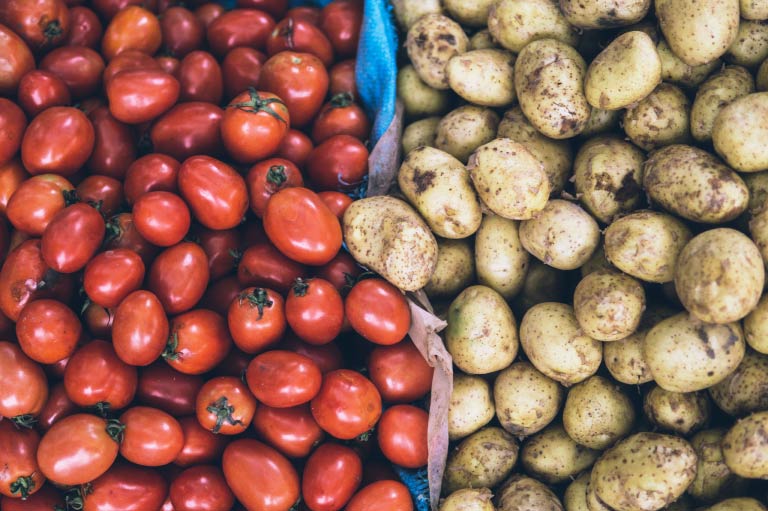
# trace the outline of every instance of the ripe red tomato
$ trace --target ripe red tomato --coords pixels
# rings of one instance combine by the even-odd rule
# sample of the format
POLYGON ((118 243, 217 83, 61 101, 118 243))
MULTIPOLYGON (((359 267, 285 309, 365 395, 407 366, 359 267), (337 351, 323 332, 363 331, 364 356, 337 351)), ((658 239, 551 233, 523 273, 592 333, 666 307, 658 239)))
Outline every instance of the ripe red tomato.
POLYGON ((210 379, 201 387, 196 399, 196 415, 201 426, 215 434, 234 435, 241 433, 246 430, 251 423, 255 411, 257 407, 257 401, 240 378, 229 376, 222 376, 210 379))
POLYGON ((184 161, 179 169, 178 180, 179 192, 189 206, 196 220, 206 227, 219 230, 236 227, 242 220, 248 208, 248 195, 246 183, 242 176, 226 163, 208 156, 194 156, 184 161))
POLYGON ((283 100, 290 115, 291 126, 298 128, 306 126, 315 116, 320 109, 327 93, 329 81, 328 74, 321 60, 312 54, 287 51, 283 51, 269 58, 262 68, 259 83, 260 89, 275 94, 283 100))
POLYGON ((259 49, 263 48, 269 35, 275 26, 275 21, 270 15, 263 11, 256 9, 233 9, 222 14, 211 21, 207 28, 207 37, 208 43, 213 53, 220 57, 224 56, 227 52, 238 46, 244 46, 259 49))
POLYGON ((84 267, 100 247, 105 235, 105 222, 100 213, 92 206, 82 203, 77 203, 60 211, 52 218, 42 235, 41 242, 41 250, 43 258, 53 270, 62 273, 72 273, 78 271, 84 267))
POLYGON ((288 17, 278 22, 268 39, 266 44, 267 54, 272 56, 282 51, 288 50, 292 51, 310 53, 318 57, 327 68, 333 63, 333 48, 325 34, 315 25, 304 20, 288 17))
POLYGON ((246 8, 253 8, 262 10, 277 18, 280 18, 284 16, 288 7, 288 0, 236 0, 237 7, 246 8))
POLYGON ((141 51, 152 56, 160 47, 162 40, 162 34, 161 27, 156 15, 150 11, 138 6, 129 6, 116 13, 107 26, 102 39, 101 52, 108 61, 123 51, 131 49, 141 51))
POLYGON ((32 53, 27 45, 22 38, 17 35, 14 31, 0 23, 0 47, 4 48, 4 51, 0 53, 0 94, 11 96, 15 94, 22 77, 27 73, 35 68, 35 62, 32 53))
POLYGON ((406 339, 396 344, 388 346, 378 346, 371 352, 368 365, 370 377, 382 396, 385 403, 408 403, 422 398, 430 391, 434 369, 429 365, 411 340, 406 339))
POLYGON ((296 470, 286 458, 277 451, 258 441, 250 439, 240 439, 230 443, 225 450, 222 459, 222 468, 228 485, 238 500, 248 509, 258 509, 262 511, 287 511, 295 504, 299 497, 299 479, 296 470))
POLYGON ((156 510, 160 508, 168 491, 168 484, 159 472, 155 470, 118 462, 111 467, 101 476, 90 483, 88 491, 82 491, 83 497, 83 511, 108 511, 118 509, 125 511, 135 511, 156 510))
POLYGON ((314 147, 310 138, 302 132, 294 129, 290 129, 281 142, 274 156, 279 158, 283 158, 293 162, 300 168, 304 168, 309 155, 314 147))
POLYGON ((181 65, 181 61, 175 57, 167 56, 160 54, 154 58, 154 59, 162 70, 167 73, 171 75, 178 80, 180 79, 179 73, 181 65))
POLYGON ((177 174, 181 163, 169 155, 152 153, 135 160, 130 164, 125 173, 124 188, 125 197, 128 204, 133 204, 140 195, 152 191, 160 191, 177 192, 177 174))
POLYGON ((413 511, 414 507, 413 502, 407 487, 403 484, 399 482, 391 480, 383 480, 372 483, 358 491, 349 502, 345 511, 413 511))
POLYGON ((202 21, 191 11, 182 6, 172 6, 165 11, 160 19, 163 44, 166 51, 178 58, 182 58, 189 53, 202 47, 205 35, 205 28, 202 21))
POLYGON ((163 356, 168 364, 179 372, 190 374, 202 374, 216 367, 226 356, 232 344, 232 340, 225 319, 220 315, 212 311, 204 309, 196 309, 180 315, 172 319, 170 327, 171 333, 168 344, 163 356))
POLYGON ((106 20, 112 19, 117 13, 119 11, 130 5, 141 5, 145 3, 150 4, 155 2, 145 2, 142 0, 92 0, 91 5, 92 3, 94 9, 106 20))
POLYGON ((83 279, 83 286, 87 296, 93 302, 106 308, 112 308, 116 307, 131 293, 140 287, 144 279, 145 267, 140 257, 137 253, 127 249, 117 249, 102 252, 96 255, 86 266, 83 279))
POLYGON ((240 233, 237 229, 215 230, 200 227, 193 230, 193 235, 206 253, 209 261, 209 270, 212 281, 220 279, 220 278, 233 272, 236 268, 236 256, 240 246, 240 233))
POLYGON ((428 458, 427 439, 429 414, 422 409, 411 405, 401 404, 390 407, 384 411, 378 424, 377 433, 378 444, 384 456, 394 464, 408 468, 418 468, 427 464, 428 458))
POLYGON ((334 437, 347 440, 352 439, 368 431, 376 424, 382 412, 381 398, 376 388, 371 381, 358 372, 346 369, 342 369, 326 373, 319 393, 311 402, 312 414, 321 428, 334 437))
POLYGON ((301 340, 294 334, 290 333, 277 348, 291 351, 309 358, 313 360, 323 374, 342 368, 343 363, 343 359, 341 351, 336 343, 332 342, 321 345, 315 345, 307 343, 301 340))
POLYGON ((32 236, 40 236, 55 215, 66 207, 68 198, 72 197, 73 185, 65 178, 55 174, 44 174, 33 176, 19 183, 18 187, 10 197, 7 204, 6 213, 7 218, 16 229, 32 236))
POLYGON ((50 484, 44 485, 41 489, 25 500, 14 498, 3 498, 0 502, 2 511, 49 511, 58 507, 64 509, 64 500, 61 493, 50 484))
POLYGON ((171 108, 179 98, 180 90, 180 85, 177 79, 161 70, 130 70, 119 72, 106 83, 106 93, 109 103, 110 112, 116 119, 129 124, 139 124, 153 120, 171 108))
POLYGON ((224 58, 221 65, 224 81, 225 98, 228 102, 237 95, 251 88, 255 88, 258 84, 262 66, 266 59, 266 55, 256 49, 248 47, 236 47, 229 51, 224 58))
POLYGON ((269 201, 264 215, 264 225, 265 231, 270 240, 283 254, 302 264, 321 265, 328 263, 336 254, 341 247, 342 241, 341 227, 337 218, 314 192, 306 188, 298 187, 291 187, 276 192, 269 201))
POLYGON ((42 297, 47 286, 56 283, 48 281, 55 280, 55 276, 43 259, 40 251, 40 239, 30 239, 25 241, 11 251, 6 258, 0 271, 0 309, 4 315, 14 322, 18 320, 22 309, 31 301, 42 297))
POLYGON ((299 6, 289 9, 284 17, 304 21, 318 26, 320 19, 320 8, 313 6, 299 6))
POLYGON ((223 473, 219 467, 208 465, 203 465, 189 468, 180 473, 172 482, 170 488, 170 498, 173 505, 174 511, 230 511, 234 504, 234 496, 227 484, 223 473))
POLYGON ((286 294, 296 279, 307 275, 306 267, 288 258, 279 251, 268 241, 262 241, 247 248, 239 259, 237 277, 242 286, 258 286, 274 289, 281 294, 286 294))
POLYGON ((139 374, 136 397, 138 403, 162 409, 176 417, 193 414, 195 410, 195 400, 198 392, 204 382, 200 376, 181 373, 166 364, 158 362, 140 369, 139 374))
POLYGON ((0 424, 0 456, 3 461, 3 469, 0 473, 0 494, 9 497, 25 499, 39 490, 46 481, 40 472, 37 464, 36 453, 40 438, 39 434, 35 430, 24 427, 18 427, 9 420, 2 420, 0 424))
POLYGON ((113 117, 106 106, 101 106, 92 111, 89 115, 95 134, 94 149, 86 165, 92 173, 122 179, 128 167, 136 158, 136 150, 133 130, 127 125, 120 122, 113 117))
POLYGON ((174 193, 163 191, 151 191, 140 196, 135 202, 133 208, 134 225, 141 236, 150 242, 158 246, 166 247, 174 245, 182 241, 189 230, 191 223, 191 215, 188 207, 181 197, 174 193))
POLYGON ((163 69, 157 61, 149 55, 139 50, 126 50, 118 55, 110 61, 103 73, 103 81, 105 86, 109 84, 114 77, 121 72, 142 70, 147 71, 162 71, 163 69))
POLYGON ((122 427, 94 415, 79 413, 65 418, 54 424, 42 438, 38 446, 37 455, 38 466, 45 477, 51 481, 60 485, 79 485, 92 481, 105 473, 117 458, 119 447, 118 440, 122 427))
POLYGON ((52 364, 70 356, 74 352, 82 331, 82 326, 79 319, 71 309, 59 301, 50 299, 43 299, 31 302, 22 310, 16 325, 16 335, 20 346, 26 355, 37 362, 43 364, 52 364))
POLYGON ((268 406, 279 408, 285 408, 297 406, 308 402, 318 394, 322 380, 322 374, 316 364, 309 358, 289 351, 279 350, 265 352, 255 357, 248 366, 245 376, 249 389, 258 400, 268 406))
POLYGON ((105 406, 112 411, 124 408, 133 400, 137 385, 137 371, 135 367, 127 364, 118 358, 111 343, 100 340, 93 340, 76 350, 67 364, 64 374, 64 384, 69 398, 80 407, 105 406))
POLYGON ((77 195, 81 201, 92 204, 97 206, 102 215, 106 217, 111 217, 118 211, 123 204, 124 200, 124 195, 122 182, 117 179, 103 175, 89 175, 79 183, 76 189, 77 195))
POLYGON ((70 17, 68 8, 63 0, 5 0, 0 7, 0 21, 13 30, 22 37, 32 50, 37 51, 48 49, 62 44, 64 39, 70 28, 70 17))
POLYGON ((340 192, 329 190, 318 192, 318 195, 332 212, 336 215, 340 222, 343 220, 343 217, 346 210, 353 201, 354 200, 347 195, 340 192))
POLYGON ((130 462, 145 466, 161 466, 171 463, 181 451, 184 443, 183 431, 178 421, 167 413, 159 409, 145 406, 134 406, 125 411, 120 417, 120 422, 125 426, 123 439, 120 445, 120 454, 130 462))
POLYGON ((358 97, 355 72, 356 59, 350 59, 339 62, 332 67, 329 72, 329 94, 332 96, 342 93, 350 93, 354 98, 358 97))
POLYGON ((285 303, 286 319, 293 332, 306 342, 313 344, 324 344, 330 342, 340 334, 344 321, 344 305, 339 291, 329 281, 319 278, 314 278, 308 280, 298 279, 295 283, 288 295, 285 303))
POLYGON ((52 425, 60 420, 77 412, 80 409, 71 401, 67 395, 63 382, 60 381, 51 387, 45 404, 37 418, 36 424, 41 431, 47 431, 52 425))
POLYGON ((323 431, 313 418, 308 404, 287 408, 276 408, 261 404, 257 408, 252 421, 253 426, 260 438, 287 457, 294 458, 302 458, 307 456, 315 446, 321 442, 325 435, 323 431))
POLYGON ((69 176, 78 171, 90 157, 95 141, 95 133, 91 122, 82 111, 72 107, 51 107, 34 118, 25 131, 21 147, 22 162, 29 173, 35 175, 46 173, 51 173, 69 176))
POLYGON ((347 91, 333 96, 329 102, 324 105, 313 124, 312 136, 314 143, 319 144, 334 135, 350 135, 362 141, 366 140, 370 133, 370 121, 361 107, 355 103, 353 95, 347 91))
POLYGON ((302 491, 303 501, 311 511, 338 511, 348 502, 358 488, 362 479, 362 461, 356 452, 349 447, 332 443, 327 443, 318 447, 307 460, 302 474, 302 491))
POLYGON ((409 305, 404 295, 393 285, 381 278, 363 279, 353 286, 345 301, 345 314, 353 329, 368 340, 376 344, 389 345, 400 342, 406 335, 410 327, 411 318, 409 305))
MULTIPOLYGON (((23 110, 15 103, 5 98, 0 98, 0 164, 3 164, 11 160, 17 153, 21 145, 23 136, 27 126, 27 120, 23 110)), ((25 78, 36 71, 25 74, 25 78)), ((21 97, 19 101, 21 104, 21 97)))
POLYGON ((68 46, 84 46, 93 49, 97 49, 103 34, 103 26, 98 16, 92 9, 82 6, 76 5, 69 8, 70 20, 70 29, 64 40, 64 44, 68 46))
POLYGON ((224 111, 216 104, 194 101, 176 105, 154 122, 150 131, 150 136, 155 152, 167 154, 181 161, 193 156, 202 154, 211 155, 216 155, 222 152, 222 143, 220 126, 224 111))
MULTIPOLYGON (((229 441, 229 436, 215 434, 202 426, 195 415, 180 418, 179 422, 182 428, 184 435, 184 445, 181 451, 173 463, 180 467, 187 467, 195 465, 218 462, 224 449, 229 441)), ((194 414, 194 400, 192 410, 194 414)), ((262 407, 257 407, 257 411, 262 407)))
POLYGON ((327 190, 350 191, 359 187, 368 171, 368 151, 364 144, 354 137, 346 134, 340 134, 331 136, 314 148, 308 160, 307 170, 309 178, 318 190, 327 190))
POLYGON ((194 14, 203 24, 206 30, 213 21, 224 13, 225 11, 224 7, 220 4, 213 2, 207 2, 195 9, 194 14))
POLYGON ((284 334, 286 329, 286 323, 284 309, 284 301, 282 296, 269 289, 250 287, 245 289, 230 303, 227 315, 228 326, 235 344, 239 349, 247 353, 256 353, 278 342, 284 334))
POLYGON ((143 290, 138 290, 130 293, 120 302, 115 311, 112 328, 112 341, 117 356, 125 363, 136 366, 145 366, 158 359, 165 349, 169 333, 169 323, 161 303, 153 293, 143 290))
POLYGON ((48 398, 48 386, 45 374, 40 366, 25 355, 17 344, 4 341, 0 341, 0 378, 3 384, 0 390, 0 415, 7 418, 14 418, 24 416, 35 416, 40 413, 48 398))
POLYGON ((319 26, 327 36, 331 43, 335 52, 341 57, 347 57, 354 56, 357 50, 363 19, 363 6, 362 2, 351 0, 336 0, 328 4, 322 9, 319 26))
POLYGON ((199 245, 189 242, 182 242, 162 251, 155 259, 150 268, 147 286, 158 298, 168 314, 177 314, 192 309, 202 296, 208 284, 209 274, 207 256, 199 245))
POLYGON ((221 67, 215 57, 207 51, 196 50, 186 55, 181 62, 179 70, 179 79, 181 86, 180 101, 199 101, 217 104, 221 102, 223 94, 223 76, 221 67))
POLYGON ((151 263, 158 251, 158 247, 154 246, 141 236, 136 229, 133 221, 133 217, 131 213, 119 213, 111 218, 107 225, 107 234, 105 242, 105 248, 109 249, 126 248, 134 251, 139 254, 144 262, 145 266, 151 263))
MULTIPOLYGON (((0 164, 0 215, 7 217, 7 207, 11 197, 24 181, 30 180, 29 176, 18 158, 14 158, 3 164, 0 164)), ((72 185, 70 184, 70 190, 72 185)))
POLYGON ((241 163, 253 163, 266 157, 275 152, 290 125, 290 118, 289 113, 281 98, 271 93, 258 91, 252 87, 232 99, 225 110, 221 125, 222 140, 228 153, 232 158, 241 163))
POLYGON ((255 164, 249 171, 246 177, 249 193, 251 210, 260 218, 263 216, 266 205, 272 195, 281 189, 289 187, 300 187, 304 185, 303 178, 299 169, 293 162, 280 158, 271 158, 255 164))
POLYGON ((76 100, 90 97, 98 91, 101 84, 101 79, 105 69, 105 63, 100 54, 90 48, 82 46, 63 46, 52 51, 43 57, 39 65, 40 69, 51 72, 60 78, 67 86, 72 98, 76 100))
POLYGON ((114 313, 114 309, 108 309, 91 302, 84 305, 84 309, 81 315, 86 328, 86 332, 93 338, 107 338, 111 337, 111 333, 114 313))

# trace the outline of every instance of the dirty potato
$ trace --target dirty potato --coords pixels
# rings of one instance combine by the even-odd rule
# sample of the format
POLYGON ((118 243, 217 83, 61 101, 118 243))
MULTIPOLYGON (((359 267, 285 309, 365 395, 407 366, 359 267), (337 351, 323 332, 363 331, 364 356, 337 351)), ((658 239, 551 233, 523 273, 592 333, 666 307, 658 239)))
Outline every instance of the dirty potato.
POLYGON ((563 397, 563 389, 557 382, 545 375, 528 362, 515 362, 499 373, 495 380, 493 390, 496 412, 499 422, 504 429, 513 435, 523 437, 531 435, 545 428, 558 414, 563 397))
POLYGON ((691 444, 698 457, 696 477, 686 491, 698 501, 711 502, 723 497, 733 495, 743 490, 745 481, 731 472, 724 461, 721 444, 726 431, 725 429, 710 429, 697 433, 691 440, 691 444))
POLYGON ((523 445, 520 456, 522 466, 527 473, 548 484, 557 484, 567 481, 592 465, 600 455, 599 451, 587 448, 574 441, 566 432, 562 424, 552 424, 542 431, 528 438, 523 445))
POLYGON ((490 8, 487 22, 490 33, 499 44, 515 53, 519 53, 530 42, 541 39, 549 38, 556 39, 574 47, 578 41, 578 34, 568 23, 559 9, 556 0, 528 0, 524 2, 513 0, 497 0, 490 8))
POLYGON ((705 509, 704 511, 766 511, 768 508, 767 508, 757 500, 753 498, 743 497, 733 498, 722 501, 715 505, 705 509))
POLYGON ((467 488, 452 493, 440 502, 438 511, 495 511, 492 501, 493 493, 487 488, 467 488))
POLYGON ((615 341, 625 338, 636 331, 645 308, 645 292, 643 286, 633 278, 616 270, 597 270, 584 277, 577 286, 574 293, 574 310, 576 318, 583 332, 595 339, 603 341, 615 341))
POLYGON ((498 511, 527 511, 531 510, 542 511, 563 511, 562 504, 554 493, 546 486, 535 479, 517 473, 505 481, 497 491, 494 501, 498 511))
POLYGON ((590 471, 585 471, 569 484, 564 493, 563 500, 565 511, 591 511, 587 503, 587 490, 589 483, 590 475, 590 471))
POLYGON ((768 354, 768 295, 764 295, 756 306, 744 320, 744 332, 747 342, 751 348, 762 354, 768 354))
POLYGON ((412 65, 406 65, 398 71, 397 80, 397 97, 402 101, 406 117, 415 118, 441 115, 448 111, 451 99, 450 91, 436 89, 426 84, 420 77, 412 65))
POLYGON ((561 302, 565 301, 567 292, 566 287, 565 277, 563 272, 542 263, 535 259, 531 260, 521 291, 514 299, 515 309, 525 312, 532 307, 537 304, 545 302, 561 302))
POLYGON ((604 358, 606 367, 613 378, 622 383, 633 385, 639 385, 653 380, 650 369, 644 359, 643 350, 643 342, 648 330, 641 330, 619 341, 604 344, 604 358))
POLYGON ((471 50, 454 57, 448 62, 446 71, 450 88, 462 98, 471 103, 482 106, 497 107, 509 106, 516 98, 514 86, 514 67, 515 57, 507 51, 498 49, 471 50))
POLYGON ((723 455, 726 464, 732 472, 744 478, 759 479, 768 479, 768 442, 768 411, 761 411, 738 421, 725 435, 722 442, 723 455))
POLYGON ((665 40, 661 39, 658 43, 656 47, 661 63, 661 77, 663 81, 687 87, 697 87, 716 69, 720 67, 722 63, 720 59, 716 59, 708 63, 694 66, 689 65, 682 61, 671 49, 665 40))
POLYGON ((441 14, 427 14, 418 19, 408 30, 406 41, 406 48, 409 58, 420 78, 428 85, 436 89, 443 90, 449 89, 446 71, 447 64, 451 58, 467 51, 469 43, 468 38, 459 24, 448 17, 441 14))
POLYGON ((492 37, 489 30, 486 28, 475 33, 470 39, 469 49, 474 50, 487 49, 498 48, 498 46, 492 37))
POLYGON ((676 433, 685 436, 703 427, 709 420, 711 413, 711 405, 706 393, 702 391, 697 392, 683 393, 667 391, 655 385, 644 397, 643 408, 645 414, 649 421, 660 429, 676 433))
POLYGON ((500 120, 498 114, 489 108, 480 107, 471 105, 464 105, 450 112, 443 117, 437 127, 435 143, 435 147, 452 155, 465 164, 470 155, 479 147, 492 141, 495 137, 498 126, 500 120))
POLYGON ((625 111, 623 119, 624 131, 633 143, 645 150, 649 151, 673 144, 685 143, 690 140, 690 102, 680 88, 667 83, 662 83, 656 89, 643 99, 625 111))
POLYGON ((574 26, 584 29, 605 29, 631 25, 638 22, 644 18, 650 8, 651 0, 591 0, 587 1, 567 0, 560 0, 560 7, 567 21, 574 26))
POLYGON ((626 395, 611 381, 600 376, 593 376, 572 387, 568 392, 563 412, 563 423, 565 430, 572 439, 581 445, 591 449, 602 450, 612 445, 618 440, 628 435, 634 423, 635 413, 632 403, 626 395))
POLYGON ((587 138, 608 132, 614 131, 618 129, 624 112, 620 110, 607 110, 596 108, 591 108, 590 117, 579 136, 587 138))
POLYGON ((737 35, 725 56, 726 60, 732 63, 750 68, 755 68, 761 64, 768 56, 768 25, 762 21, 754 21, 741 19, 737 35))
POLYGON ((756 215, 768 206, 768 172, 758 172, 756 173, 750 173, 742 175, 743 180, 749 191, 749 200, 747 210, 750 215, 756 215))
POLYGON ((606 259, 603 245, 601 242, 595 251, 588 261, 580 268, 580 271, 582 279, 593 272, 601 270, 615 270, 616 268, 606 259))
POLYGON ((414 122, 405 127, 402 137, 402 142, 403 154, 407 154, 417 147, 421 146, 434 147, 437 127, 441 117, 429 117, 414 122))
POLYGON ((700 142, 709 142, 712 138, 712 132, 715 119, 724 107, 733 101, 754 91, 754 81, 751 74, 744 68, 740 66, 728 66, 709 78, 698 88, 691 112, 691 131, 694 138, 700 142))
POLYGON ((760 92, 768 91, 768 58, 763 61, 758 70, 755 77, 756 85, 756 90, 760 92))
POLYGON ((768 4, 763 0, 740 0, 741 14, 741 18, 752 20, 764 20, 768 19, 768 4))
POLYGON ((722 381, 709 389, 709 393, 718 408, 733 416, 741 416, 760 411, 768 410, 768 356, 750 350, 745 355, 741 363, 734 372, 729 375, 722 381))
POLYGON ((475 264, 473 250, 470 240, 451 240, 438 238, 438 258, 435 270, 424 290, 430 298, 452 298, 475 281, 475 264))
POLYGON ((756 172, 768 170, 768 146, 765 142, 768 138, 768 92, 747 94, 735 100, 721 110, 714 122, 712 134, 713 143, 716 151, 735 170, 743 172, 756 172))
POLYGON ((519 222, 490 214, 484 216, 480 226, 475 236, 475 254, 474 265, 477 270, 477 278, 479 283, 495 290, 508 301, 517 295, 523 287, 529 267, 530 255, 521 244, 518 233, 519 222))
POLYGON ((486 427, 465 438, 455 449, 449 452, 446 464, 442 489, 443 493, 451 493, 464 488, 493 488, 500 483, 510 474, 518 459, 519 448, 516 440, 511 434, 499 427, 486 427))
POLYGON ((449 404, 447 424, 450 441, 455 441, 470 435, 484 426, 493 419, 495 412, 490 384, 480 376, 467 375, 454 371, 453 388, 449 404))
POLYGON ((474 27, 480 27, 486 25, 490 8, 496 0, 443 0, 442 3, 444 8, 451 17, 463 25, 474 27))
POLYGON ((749 230, 752 239, 759 250, 764 262, 768 265, 768 209, 764 209, 753 215, 753 216, 749 223, 749 230))
POLYGON ((422 17, 428 14, 440 14, 442 11, 440 0, 392 0, 392 4, 395 16, 400 25, 403 29, 407 30, 417 21, 422 17))

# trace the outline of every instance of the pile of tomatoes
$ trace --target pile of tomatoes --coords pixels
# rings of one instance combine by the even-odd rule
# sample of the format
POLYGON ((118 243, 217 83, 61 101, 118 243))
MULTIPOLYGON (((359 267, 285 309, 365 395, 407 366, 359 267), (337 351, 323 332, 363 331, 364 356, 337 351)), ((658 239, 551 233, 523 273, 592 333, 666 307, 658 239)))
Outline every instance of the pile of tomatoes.
POLYGON ((391 467, 419 468, 427 463, 427 412, 420 405, 430 390, 432 370, 407 335, 411 320, 408 302, 397 288, 360 268, 343 248, 340 219, 366 178, 370 121, 356 100, 354 60, 363 15, 361 0, 337 0, 322 8, 287 8, 287 0, 240 0, 230 12, 215 3, 165 0, 4 0, 0 1, 0 417, 0 511, 32 510, 211 511, 219 510, 412 511, 412 498, 391 467))

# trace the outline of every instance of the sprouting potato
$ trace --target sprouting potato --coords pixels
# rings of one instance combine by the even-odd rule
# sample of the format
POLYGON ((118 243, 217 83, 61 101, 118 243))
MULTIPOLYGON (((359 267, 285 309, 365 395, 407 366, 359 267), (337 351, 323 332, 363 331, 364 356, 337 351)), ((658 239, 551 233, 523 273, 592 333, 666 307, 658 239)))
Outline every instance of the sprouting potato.
POLYGON ((743 18, 740 23, 737 35, 725 56, 726 60, 735 64, 751 68, 755 68, 761 64, 768 56, 768 25, 760 21, 745 20, 743 18))
POLYGON ((402 142, 403 154, 407 154, 416 148, 421 146, 434 147, 437 129, 440 119, 439 117, 428 117, 414 122, 405 127, 402 138, 402 142))
POLYGON ((673 144, 687 143, 690 139, 690 102, 681 89, 668 83, 661 83, 653 92, 625 111, 623 119, 624 131, 634 144, 645 150, 649 151, 673 144))
POLYGON ((465 164, 470 155, 479 147, 492 141, 495 137, 498 126, 500 120, 498 114, 489 108, 465 105, 450 112, 443 117, 437 127, 435 143, 435 147, 452 155, 465 164))
POLYGON ((715 119, 722 109, 731 102, 754 91, 754 81, 750 73, 744 68, 740 66, 728 66, 709 78, 698 88, 691 112, 691 131, 694 138, 700 142, 706 142, 712 140, 712 132, 715 119))
POLYGON ((523 445, 520 456, 522 465, 527 473, 548 484, 555 484, 564 482, 591 466, 599 456, 599 451, 583 447, 572 439, 566 432, 561 424, 552 424, 542 431, 528 438, 523 445))
POLYGON ((591 449, 602 450, 612 445, 618 440, 628 435, 633 425, 635 418, 635 412, 632 403, 626 395, 608 379, 598 376, 593 376, 569 389, 563 412, 563 423, 565 430, 572 439, 582 445, 591 449))
POLYGON ((449 110, 450 100, 450 91, 436 89, 426 84, 420 77, 412 65, 406 65, 398 71, 397 80, 397 96, 403 102, 405 116, 413 118, 441 115, 449 110))
POLYGON ((449 88, 446 72, 447 63, 453 56, 467 52, 469 40, 459 24, 442 14, 426 14, 420 18, 409 28, 406 41, 406 47, 409 58, 420 78, 429 86, 441 90, 445 90, 449 88))
POLYGON ((448 455, 442 488, 443 493, 451 493, 464 488, 494 488, 510 474, 518 459, 519 448, 517 442, 513 436, 502 428, 493 426, 484 428, 467 437, 453 450, 448 455))
POLYGON ((560 7, 567 21, 577 27, 584 29, 602 29, 620 27, 634 24, 643 19, 647 13, 652 2, 648 0, 591 0, 587 1, 567 0, 560 0, 560 7))
POLYGON ((760 300, 757 305, 744 320, 744 332, 747 342, 751 348, 762 354, 768 354, 768 295, 764 295, 760 300))
POLYGON ((466 375, 459 372, 454 372, 453 387, 448 410, 448 432, 450 440, 457 440, 465 437, 480 429, 493 419, 495 412, 490 384, 480 376, 466 375))
POLYGON ((723 497, 737 494, 745 488, 745 480, 737 476, 730 471, 724 461, 721 444, 726 431, 725 429, 710 429, 697 433, 691 440, 691 444, 698 457, 696 477, 687 490, 690 495, 700 501, 711 502, 723 497))
POLYGON ((744 478, 759 479, 768 479, 768 457, 765 453, 768 449, 768 411, 760 411, 740 420, 727 432, 722 442, 723 455, 726 464, 732 472, 744 478))
POLYGON ((491 6, 487 22, 489 30, 494 39, 498 41, 500 45, 518 54, 529 43, 535 40, 553 38, 572 46, 576 45, 578 41, 578 34, 567 22, 558 8, 557 2, 552 0, 528 0, 524 2, 513 0, 498 0, 491 6))
POLYGON ((516 98, 514 86, 514 67, 515 57, 507 51, 499 49, 482 49, 468 51, 452 58, 448 63, 446 70, 449 85, 452 90, 462 98, 476 105, 494 107, 502 107, 510 105, 516 98))
POLYGON ((702 391, 687 393, 682 393, 667 391, 655 385, 645 396, 643 409, 646 416, 651 422, 661 429, 677 433, 686 436, 704 426, 710 418, 711 406, 706 393, 702 391))
POLYGON ((556 416, 560 409, 563 397, 563 389, 557 382, 541 373, 531 364, 527 362, 515 362, 498 374, 494 383, 493 391, 495 403, 496 414, 502 427, 511 434, 522 437, 531 435, 545 428, 556 416))
POLYGON ((490 214, 484 216, 480 226, 475 236, 475 256, 474 265, 477 271, 478 282, 495 290, 508 301, 517 295, 523 287, 529 267, 530 255, 521 244, 518 233, 519 222, 490 214))
POLYGON ((768 410, 768 355, 762 354, 748 350, 741 363, 734 372, 729 375, 722 381, 709 389, 709 393, 718 408, 733 416, 742 416, 753 412, 768 410))
POLYGON ((584 277, 577 286, 574 293, 574 312, 582 331, 591 337, 603 341, 617 341, 630 335, 637 330, 645 307, 645 292, 643 286, 632 277, 614 270, 597 270, 584 277))
POLYGON ((768 144, 764 143, 768 136, 768 92, 760 92, 746 95, 735 100, 721 110, 714 122, 712 134, 713 143, 716 151, 731 166, 737 171, 746 172, 756 172, 768 170, 768 144))
POLYGON ((424 290, 430 298, 452 298, 475 281, 475 265, 472 245, 469 240, 451 240, 438 238, 438 258, 436 268, 424 290))
POLYGON ((661 77, 663 81, 687 87, 698 87, 708 76, 722 65, 722 61, 717 59, 705 64, 691 66, 682 61, 678 56, 674 54, 665 40, 660 39, 656 47, 657 52, 661 61, 661 77))

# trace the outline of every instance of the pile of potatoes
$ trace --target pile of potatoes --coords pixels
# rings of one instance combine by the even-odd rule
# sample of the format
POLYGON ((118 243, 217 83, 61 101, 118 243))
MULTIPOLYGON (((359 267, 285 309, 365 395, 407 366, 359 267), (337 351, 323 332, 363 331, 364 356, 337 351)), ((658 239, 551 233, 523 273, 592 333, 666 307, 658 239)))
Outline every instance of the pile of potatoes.
POLYGON ((660 510, 765 511, 768 500, 768 299, 765 276, 768 238, 768 0, 394 0, 394 12, 406 38, 397 91, 405 109, 404 158, 392 195, 355 201, 343 218, 347 244, 354 257, 408 292, 423 289, 448 325, 443 335, 456 369, 447 425, 451 443, 442 489, 441 511, 648 511, 660 510))

